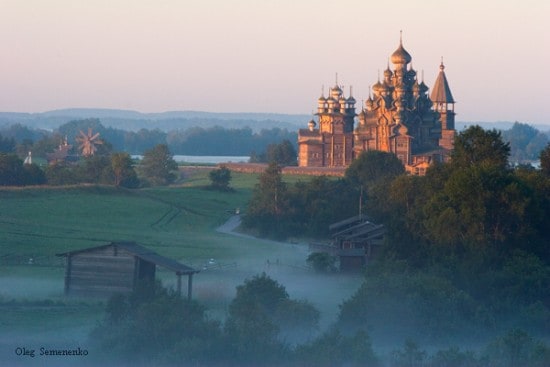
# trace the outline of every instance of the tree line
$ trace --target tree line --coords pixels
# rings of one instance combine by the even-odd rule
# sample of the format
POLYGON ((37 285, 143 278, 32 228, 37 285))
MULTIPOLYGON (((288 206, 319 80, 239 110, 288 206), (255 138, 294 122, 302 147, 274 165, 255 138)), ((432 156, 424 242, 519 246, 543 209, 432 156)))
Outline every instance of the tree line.
POLYGON ((52 132, 43 130, 36 130, 20 124, 15 124, 0 130, 0 149, 15 151, 23 158, 31 149, 34 155, 44 157, 46 153, 50 152, 66 137, 70 143, 74 142, 80 131, 87 131, 89 127, 95 132, 99 132, 103 140, 108 141, 115 151, 122 151, 133 155, 140 154, 153 147, 160 144, 166 144, 174 155, 209 155, 214 156, 223 155, 246 156, 263 153, 268 145, 279 143, 285 139, 292 143, 294 147, 297 140, 297 133, 276 127, 255 132, 249 127, 239 128, 225 128, 221 125, 207 128, 197 127, 166 132, 156 128, 148 129, 143 128, 137 131, 129 131, 103 126, 99 119, 86 119, 70 121, 60 126, 52 132), (11 144, 4 148, 5 143, 11 144))
POLYGON ((35 163, 27 164, 14 153, 0 153, 0 186, 15 186, 48 185, 54 186, 80 184, 101 184, 129 188, 136 188, 144 186, 156 186, 167 185, 175 181, 178 176, 178 167, 171 153, 166 145, 160 144, 144 152, 143 158, 139 163, 132 159, 128 153, 122 152, 113 152, 107 143, 98 150, 98 154, 88 157, 83 157, 76 162, 56 162, 43 167, 35 163))

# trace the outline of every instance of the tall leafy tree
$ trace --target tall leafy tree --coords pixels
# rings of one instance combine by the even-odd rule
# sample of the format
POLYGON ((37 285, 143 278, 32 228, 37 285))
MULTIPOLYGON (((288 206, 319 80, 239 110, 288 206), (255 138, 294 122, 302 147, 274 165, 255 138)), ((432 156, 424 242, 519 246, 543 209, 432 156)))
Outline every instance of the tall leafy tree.
POLYGON ((345 178, 354 186, 360 189, 363 193, 362 198, 366 201, 364 206, 368 213, 377 217, 382 213, 386 204, 388 187, 393 179, 405 173, 405 169, 402 163, 394 154, 380 151, 370 151, 361 153, 359 157, 353 161, 346 171, 345 178))
POLYGON ((500 132, 496 130, 485 130, 476 124, 467 128, 456 136, 454 144, 454 150, 452 154, 452 164, 456 167, 468 167, 474 165, 488 165, 497 166, 501 168, 507 167, 510 150, 510 144, 504 142, 500 132))
POLYGON ((362 186, 366 188, 372 187, 378 183, 387 182, 400 175, 405 173, 404 166, 394 154, 380 151, 368 151, 360 154, 350 165, 346 171, 345 176, 354 184, 362 186))
POLYGON ((115 186, 120 186, 132 188, 137 187, 138 183, 139 184, 136 173, 133 167, 133 161, 128 153, 118 152, 111 155, 111 166, 114 176, 114 182, 115 186))
POLYGON ((141 163, 141 171, 145 179, 153 185, 166 185, 175 181, 176 175, 173 173, 179 168, 166 144, 159 144, 144 153, 142 162, 141 163))
POLYGON ((282 229, 284 222, 288 217, 288 213, 289 206, 287 185, 283 181, 280 167, 273 161, 259 177, 259 182, 254 189, 252 197, 248 205, 247 212, 242 223, 246 226, 256 228, 260 231, 260 235, 276 237, 284 237, 284 232, 282 229))
POLYGON ((281 363, 275 363, 284 350, 281 337, 288 341, 289 331, 296 333, 298 329, 306 333, 316 328, 318 324, 320 313, 309 302, 292 300, 283 285, 263 273, 253 277, 237 287, 235 297, 229 306, 229 316, 224 327, 235 354, 236 360, 245 364, 255 361, 264 361, 264 365, 277 365, 281 363))
POLYGON ((545 175, 550 176, 550 143, 546 145, 546 146, 540 153, 539 157, 541 170, 545 175))

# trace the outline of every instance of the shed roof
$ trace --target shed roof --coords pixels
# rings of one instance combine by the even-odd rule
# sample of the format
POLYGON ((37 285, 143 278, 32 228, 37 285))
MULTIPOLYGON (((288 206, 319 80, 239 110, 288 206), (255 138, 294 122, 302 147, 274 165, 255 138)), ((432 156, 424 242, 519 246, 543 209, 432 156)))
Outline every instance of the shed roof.
POLYGON ((357 222, 361 222, 362 220, 362 216, 358 215, 346 219, 339 222, 334 223, 329 226, 329 231, 334 231, 340 229, 340 228, 356 224, 357 222))
POLYGON ((198 273, 199 271, 175 260, 160 255, 149 249, 134 242, 112 242, 105 245, 92 247, 58 254, 55 256, 66 256, 66 257, 81 253, 88 252, 109 247, 121 248, 131 253, 135 256, 139 258, 165 268, 169 270, 173 271, 177 274, 189 274, 198 273))

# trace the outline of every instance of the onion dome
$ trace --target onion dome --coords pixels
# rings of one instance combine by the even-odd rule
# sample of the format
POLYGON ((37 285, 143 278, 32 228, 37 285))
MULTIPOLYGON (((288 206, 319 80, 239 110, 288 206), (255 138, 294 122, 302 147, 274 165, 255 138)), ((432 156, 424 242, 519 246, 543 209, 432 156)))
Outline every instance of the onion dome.
POLYGON ((372 110, 374 106, 374 102, 372 98, 369 95, 369 97, 366 102, 367 103, 365 103, 368 110, 370 111, 372 110))
POLYGON ((347 103, 351 104, 355 104, 356 102, 355 98, 353 96, 349 96, 351 97, 348 97, 346 101, 347 101, 347 103))
POLYGON ((313 119, 309 121, 308 124, 309 129, 312 130, 315 128, 316 124, 316 123, 313 119))
POLYGON ((321 103, 325 103, 326 101, 326 97, 325 99, 324 95, 322 95, 318 98, 318 102, 321 103))
POLYGON ((393 74, 389 67, 389 65, 384 71, 384 77, 388 79, 391 78, 391 77, 393 74))
POLYGON ((405 50, 402 43, 402 39, 400 39, 400 43, 398 48, 391 56, 391 60, 393 64, 397 64, 404 65, 409 63, 413 60, 412 59, 411 55, 405 50))
POLYGON ((383 88, 384 90, 384 85, 378 81, 376 81, 378 82, 374 84, 372 88, 373 90, 373 91, 377 92, 382 90, 383 88))
POLYGON ((335 86, 331 88, 330 96, 334 99, 337 100, 339 99, 343 92, 341 88, 337 85, 335 85, 335 86))

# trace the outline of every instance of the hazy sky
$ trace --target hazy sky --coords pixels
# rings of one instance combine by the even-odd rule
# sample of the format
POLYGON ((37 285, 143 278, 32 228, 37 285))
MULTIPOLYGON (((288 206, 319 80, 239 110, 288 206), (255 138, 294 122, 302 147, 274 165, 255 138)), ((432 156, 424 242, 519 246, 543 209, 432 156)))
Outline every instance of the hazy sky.
POLYGON ((455 100, 458 121, 515 121, 550 124, 550 1, 540 0, 394 0, 390 1, 356 0, 77 0, 0 0, 0 111, 33 112, 76 107, 131 109, 143 112, 159 112, 171 110, 196 110, 216 112, 243 112, 312 113, 322 88, 334 85, 336 72, 348 96, 350 84, 357 101, 368 98, 368 87, 376 82, 378 70, 384 71, 389 56, 397 48, 401 29, 405 47, 413 57, 413 68, 424 71, 424 80, 430 87, 437 76, 440 60, 443 55, 447 75, 455 100))

